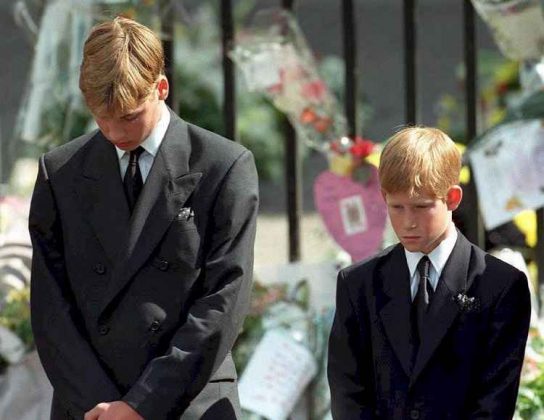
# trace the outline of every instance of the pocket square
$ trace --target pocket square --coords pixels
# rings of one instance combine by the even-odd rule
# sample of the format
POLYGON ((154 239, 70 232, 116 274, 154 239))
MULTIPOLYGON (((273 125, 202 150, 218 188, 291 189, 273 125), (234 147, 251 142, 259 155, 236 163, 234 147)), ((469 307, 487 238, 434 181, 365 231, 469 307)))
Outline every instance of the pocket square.
POLYGON ((183 207, 179 212, 176 217, 177 220, 183 220, 187 221, 194 217, 194 211, 189 207, 183 207))

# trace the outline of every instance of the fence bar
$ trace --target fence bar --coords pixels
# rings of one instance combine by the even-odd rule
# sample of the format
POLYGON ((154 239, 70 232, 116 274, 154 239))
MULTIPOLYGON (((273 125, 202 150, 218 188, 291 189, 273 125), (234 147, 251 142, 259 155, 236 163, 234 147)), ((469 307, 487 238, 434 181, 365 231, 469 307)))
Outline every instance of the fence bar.
MULTIPOLYGON (((301 227, 302 205, 302 177, 300 153, 296 133, 291 124, 286 119, 284 132, 285 144, 285 156, 286 168, 285 175, 287 198, 288 228, 289 238, 289 261, 293 262, 301 260, 301 227)), ((294 0, 282 0, 282 8, 293 11, 294 0)))
POLYGON ((228 55, 229 50, 233 44, 234 32, 232 5, 231 0, 221 0, 221 15, 222 37, 222 59, 224 83, 224 91, 223 114, 225 131, 224 133, 227 138, 234 140, 236 139, 236 108, 235 85, 235 79, 234 64, 228 55))
POLYGON ((417 74, 416 63, 416 0, 403 0, 404 36, 404 48, 405 70, 405 123, 409 125, 415 124, 417 120, 417 107, 416 88, 417 84, 416 75, 417 74))
MULTIPOLYGON (((476 37, 475 12, 470 0, 464 0, 463 9, 464 45, 465 85, 466 115, 466 134, 468 142, 472 141, 477 135, 477 59, 476 37)), ((467 238, 472 242, 483 248, 485 247, 485 232, 479 210, 477 194, 473 173, 471 171, 471 178, 469 183, 465 189, 465 198, 468 202, 467 208, 467 219, 465 223, 467 238)))
POLYGON ((470 0, 465 0, 463 6, 464 26, 464 60, 466 72, 465 79, 466 111, 466 135, 469 142, 477 136, 477 88, 476 84, 477 76, 477 61, 475 17, 475 13, 472 4, 470 0))
POLYGON ((162 25, 162 32, 164 33, 163 46, 165 58, 165 74, 169 82, 169 93, 165 103, 177 114, 179 110, 179 104, 176 98, 175 73, 174 41, 174 14, 170 9, 167 12, 163 14, 162 25))
POLYGON ((348 124, 348 128, 349 132, 347 134, 351 137, 355 136, 357 132, 356 105, 357 95, 357 87, 356 70, 357 66, 356 45, 356 37, 355 18, 353 0, 342 0, 342 7, 343 31, 343 49, 345 65, 345 111, 348 124))

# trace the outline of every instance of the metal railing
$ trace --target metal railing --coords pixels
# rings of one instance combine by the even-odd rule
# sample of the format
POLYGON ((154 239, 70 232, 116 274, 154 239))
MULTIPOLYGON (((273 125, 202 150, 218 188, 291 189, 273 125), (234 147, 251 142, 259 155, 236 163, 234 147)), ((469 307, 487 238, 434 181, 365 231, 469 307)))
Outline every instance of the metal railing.
MULTIPOLYGON (((295 131, 286 118, 284 131, 285 145, 285 174, 287 211, 289 238, 289 261, 296 261, 301 259, 302 172, 298 141, 295 131)), ((358 82, 357 59, 357 30, 353 0, 340 0, 339 5, 342 24, 343 57, 345 64, 345 84, 344 107, 350 137, 357 133, 357 92, 358 82)), ((465 130, 467 139, 474 139, 477 134, 477 78, 476 15, 470 0, 463 0, 463 52, 465 71, 465 130)), ((417 47, 417 0, 400 0, 403 5, 404 67, 404 79, 405 83, 404 98, 405 107, 404 124, 418 124, 417 47)), ((231 0, 221 0, 221 14, 224 92, 223 116, 226 136, 235 140, 236 132, 236 108, 234 64, 227 54, 234 41, 234 26, 231 0)), ((479 210, 474 178, 472 176, 470 182, 465 188, 464 200, 468 201, 469 212, 464 229, 464 233, 470 241, 485 248, 485 233, 479 210)), ((544 233, 544 209, 538 209, 537 214, 537 237, 541 238, 544 233)), ((544 266, 544 243, 539 240, 534 255, 539 266, 544 266)), ((293 11, 295 0, 281 0, 280 4, 283 8, 293 11)), ((539 290, 544 284, 544 270, 539 270, 538 277, 539 290)), ((163 27, 167 31, 173 29, 170 22, 163 27)), ((167 55, 172 53, 173 49, 170 44, 166 50, 167 55)), ((167 65, 173 66, 173 59, 167 57, 167 65)))

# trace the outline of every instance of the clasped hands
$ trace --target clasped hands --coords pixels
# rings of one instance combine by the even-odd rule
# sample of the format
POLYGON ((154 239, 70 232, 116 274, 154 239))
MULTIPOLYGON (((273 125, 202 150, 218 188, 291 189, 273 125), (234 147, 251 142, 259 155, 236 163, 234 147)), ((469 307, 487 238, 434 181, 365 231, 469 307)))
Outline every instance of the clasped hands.
POLYGON ((105 402, 97 404, 94 408, 85 413, 84 420, 145 420, 129 405, 122 401, 114 401, 112 402, 105 402))

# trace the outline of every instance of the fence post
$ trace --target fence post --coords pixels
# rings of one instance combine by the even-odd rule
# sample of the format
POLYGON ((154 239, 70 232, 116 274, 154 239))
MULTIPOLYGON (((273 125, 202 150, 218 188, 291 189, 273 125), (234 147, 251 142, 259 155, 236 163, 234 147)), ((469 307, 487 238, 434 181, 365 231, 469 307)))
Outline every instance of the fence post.
POLYGON ((416 53, 417 55, 416 42, 416 0, 403 0, 404 39, 405 79, 405 124, 412 125, 417 122, 417 99, 416 94, 417 76, 416 53))
POLYGON ((169 93, 165 102, 177 115, 179 110, 179 104, 176 98, 175 73, 174 41, 175 36, 174 33, 174 14, 172 10, 168 10, 163 16, 162 23, 162 30, 164 34, 163 45, 165 60, 165 75, 169 82, 169 93))
MULTIPOLYGON (((293 262, 301 260, 301 231, 300 233, 302 210, 302 181, 300 152, 296 132, 292 126, 286 118, 284 133, 285 142, 286 182, 287 197, 288 219, 289 245, 289 261, 293 262)), ((292 11, 293 9, 294 0, 282 0, 282 7, 287 10, 292 11)))
MULTIPOLYGON (((466 128, 467 143, 473 140, 477 134, 477 58, 476 39, 475 12, 470 0, 465 0, 463 5, 464 53, 465 72, 466 128)), ((473 172, 471 168, 471 174, 469 183, 465 188, 465 200, 470 204, 466 206, 467 210, 466 230, 465 234, 469 240, 482 248, 485 248, 485 231, 479 209, 477 193, 473 172)))
POLYGON ((356 70, 357 66, 356 43, 356 35, 355 18, 353 0, 342 0, 343 44, 343 48, 345 68, 345 112, 348 125, 348 136, 353 138, 357 133, 357 83, 356 70))
POLYGON ((221 0, 221 16, 222 38, 222 60, 224 83, 223 113, 225 130, 224 133, 226 137, 232 140, 236 140, 236 85, 234 69, 234 65, 228 54, 230 49, 233 44, 234 30, 232 8, 231 0, 221 0))

